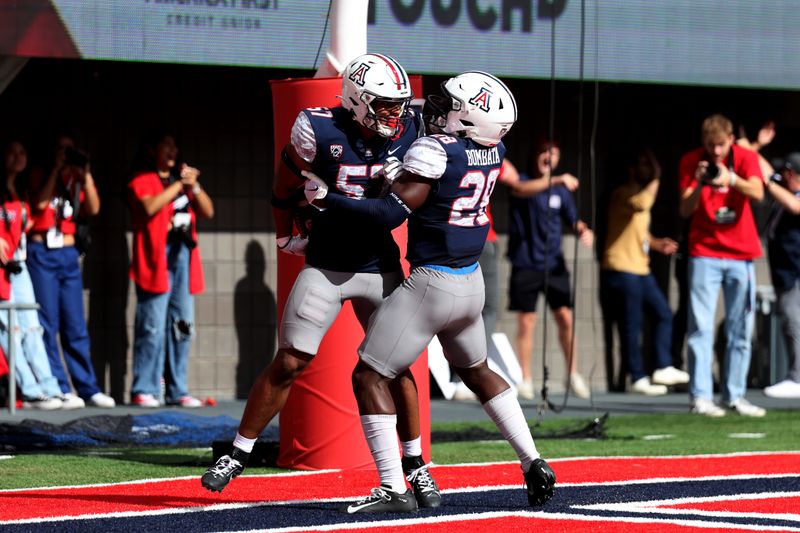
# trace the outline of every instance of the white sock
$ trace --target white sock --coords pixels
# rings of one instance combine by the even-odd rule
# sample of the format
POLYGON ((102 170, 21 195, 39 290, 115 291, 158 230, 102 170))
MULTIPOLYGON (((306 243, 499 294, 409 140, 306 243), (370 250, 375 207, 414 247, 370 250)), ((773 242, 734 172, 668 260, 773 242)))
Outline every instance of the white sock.
POLYGON ((397 415, 365 415, 360 417, 363 430, 380 478, 381 485, 389 488, 393 491, 402 494, 407 491, 405 478, 402 470, 401 459, 397 443, 396 428, 397 415))
POLYGON ((402 448, 404 457, 413 457, 422 455, 421 442, 421 437, 418 437, 410 441, 401 441, 402 448))
POLYGON ((248 454, 252 452, 255 442, 256 444, 257 439, 251 439, 244 437, 237 432, 235 439, 233 442, 233 446, 239 449, 248 454))
POLYGON ((503 436, 511 445, 520 459, 523 472, 527 472, 532 462, 541 456, 537 450, 524 415, 512 389, 507 389, 482 405, 485 411, 493 421, 503 436))

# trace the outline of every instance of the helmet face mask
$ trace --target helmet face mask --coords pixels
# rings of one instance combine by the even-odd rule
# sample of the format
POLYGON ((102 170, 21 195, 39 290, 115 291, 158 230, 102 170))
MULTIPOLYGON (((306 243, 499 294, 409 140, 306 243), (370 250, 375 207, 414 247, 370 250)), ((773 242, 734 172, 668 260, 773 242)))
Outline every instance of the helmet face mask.
MULTIPOLYGON (((472 139, 478 143, 489 147, 497 145, 517 119, 517 110, 514 97, 502 81, 487 73, 475 71, 461 74, 446 81, 441 87, 443 95, 430 95, 425 103, 428 111, 427 125, 451 134, 472 139)), ((423 117, 427 113, 423 109, 423 117)))
POLYGON ((404 69, 395 61, 387 56, 376 54, 365 54, 354 59, 343 71, 342 106, 351 111, 356 122, 384 137, 392 137, 400 131, 402 124, 408 113, 410 102, 413 96, 408 77, 404 69))

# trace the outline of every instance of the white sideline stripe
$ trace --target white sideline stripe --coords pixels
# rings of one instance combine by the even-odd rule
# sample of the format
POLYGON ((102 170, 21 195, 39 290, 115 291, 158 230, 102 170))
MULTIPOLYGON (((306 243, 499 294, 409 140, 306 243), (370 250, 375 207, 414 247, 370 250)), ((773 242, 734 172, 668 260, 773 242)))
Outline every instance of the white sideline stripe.
MULTIPOLYGON (((694 520, 672 520, 656 518, 648 518, 626 517, 622 518, 606 517, 596 517, 563 513, 549 513, 538 511, 518 511, 514 512, 500 512, 474 513, 423 518, 387 520, 339 524, 269 529, 270 533, 289 533, 296 532, 380 528, 392 526, 410 526, 420 524, 429 524, 462 521, 474 521, 486 519, 518 517, 523 518, 540 518, 548 520, 600 521, 607 522, 664 524, 697 527, 709 529, 732 528, 742 530, 765 531, 800 531, 800 528, 780 526, 765 526, 734 523, 715 522, 711 523, 694 520)), ((217 532, 220 533, 253 533, 266 531, 263 528, 244 531, 217 532)))
MULTIPOLYGON (((190 476, 183 476, 168 478, 150 478, 139 480, 134 480, 111 483, 90 484, 82 485, 52 486, 9 489, 0 489, 0 493, 6 493, 30 491, 51 491, 69 489, 92 488, 132 485, 195 479, 199 482, 201 474, 190 476)), ((239 476, 238 479, 269 477, 278 477, 307 476, 337 472, 342 471, 338 469, 326 469, 328 470, 308 471, 296 471, 268 474, 251 474, 239 476)))
MULTIPOLYGON (((772 493, 768 492, 730 495, 723 495, 708 497, 682 498, 634 502, 581 505, 574 506, 573 508, 591 510, 620 511, 635 513, 659 513, 673 515, 695 515, 726 518, 732 517, 765 518, 763 513, 750 513, 719 511, 710 511, 690 509, 671 509, 663 506, 669 506, 685 504, 706 503, 719 501, 738 500, 758 500, 778 498, 790 498, 800 496, 800 492, 794 492, 778 492, 772 493)), ((766 516, 772 519, 780 519, 800 523, 800 514, 792 513, 771 513, 766 516)))
MULTIPOLYGON (((278 528, 270 529, 269 533, 285 533, 311 531, 323 531, 345 529, 355 529, 380 528, 395 526, 408 526, 420 524, 443 523, 458 521, 514 517, 528 517, 535 516, 541 513, 521 511, 514 511, 504 512, 497 511, 477 514, 472 513, 422 518, 396 519, 362 522, 354 522, 313 526, 278 528)), ((243 531, 219 532, 217 533, 249 533, 264 532, 263 528, 243 531)))
MULTIPOLYGON (((588 456, 547 459, 548 463, 562 463, 591 460, 639 459, 645 460, 695 458, 708 458, 741 457, 768 455, 800 455, 800 451, 763 451, 759 452, 741 452, 718 454, 677 455, 659 456, 588 456)), ((0 493, 18 492, 34 490, 38 491, 105 487, 150 483, 164 482, 187 479, 199 479, 200 475, 168 478, 152 478, 111 483, 20 488, 12 489, 0 489, 0 493)), ((314 471, 294 471, 270 474, 244 474, 238 479, 270 477, 312 476, 322 474, 348 471, 340 469, 327 469, 314 471)), ((463 463, 440 465, 433 463, 432 467, 468 467, 513 464, 519 464, 518 461, 498 461, 483 463, 463 463)))
POLYGON ((5 460, 12 459, 16 456, 10 455, 0 455, 0 460, 5 460))
MULTIPOLYGON (((217 504, 208 506, 185 507, 131 512, 103 513, 69 516, 47 517, 4 521, 0 521, 0 525, 53 522, 140 516, 155 516, 201 512, 213 512, 225 510, 261 507, 273 507, 313 502, 320 503, 352 502, 356 497, 336 497, 331 498, 217 504)), ((699 478, 656 478, 634 481, 569 483, 560 483, 559 487, 572 487, 603 486, 646 484, 693 481, 736 479, 752 479, 752 475, 738 475, 736 476, 711 476, 699 478)), ((483 492, 521 489, 522 482, 511 485, 499 485, 466 487, 440 491, 444 494, 474 492, 483 492)), ((633 509, 617 509, 611 507, 631 504, 597 504, 598 508, 608 506, 599 510, 629 511, 633 509)), ((498 516, 515 516, 519 514, 527 516, 532 512, 516 511, 499 512, 498 516)), ((795 477, 799 474, 786 474, 764 475, 761 479, 795 477)), ((652 512, 655 510, 639 506, 635 512, 652 512)), ((462 516, 489 516, 495 513, 485 514, 468 514, 462 516)), ((727 499, 735 497, 741 499, 747 495, 729 495, 727 499)), ((591 510, 592 505, 586 506, 575 506, 575 508, 585 508, 591 510)), ((556 516, 552 513, 542 513, 543 516, 556 516)), ((673 514, 666 510, 657 510, 666 514, 673 514)), ((748 516, 736 512, 735 516, 748 516)), ((296 531, 306 530, 310 528, 301 528, 296 531)), ((295 531, 295 529, 286 529, 285 531, 295 531)), ((702 514, 700 511, 691 514, 702 514)), ((280 528, 273 531, 284 531, 280 528)), ((770 493, 764 493, 767 498, 770 493)), ((754 515, 760 518, 764 515, 754 515)), ((785 493, 771 493, 777 495, 785 493)), ((792 495, 800 493, 786 493, 792 495)), ((724 495, 719 499, 726 499, 724 495)), ((359 522, 360 525, 367 524, 359 522)))

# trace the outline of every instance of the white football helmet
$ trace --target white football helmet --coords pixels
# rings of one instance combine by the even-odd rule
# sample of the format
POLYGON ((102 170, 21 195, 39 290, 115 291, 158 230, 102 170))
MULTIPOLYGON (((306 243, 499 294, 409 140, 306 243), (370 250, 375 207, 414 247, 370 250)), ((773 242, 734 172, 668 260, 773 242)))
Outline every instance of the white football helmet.
POLYGON ((463 73, 448 80, 440 86, 444 95, 429 95, 423 110, 423 117, 431 133, 444 132, 463 137, 467 137, 484 146, 495 146, 509 130, 517 119, 517 109, 514 97, 503 82, 490 74, 477 71, 463 73))
POLYGON ((413 96, 409 80, 405 70, 392 58, 379 54, 365 54, 351 61, 342 73, 343 79, 341 100, 344 108, 350 110, 358 123, 384 137, 391 137, 398 133, 402 123, 407 115, 410 102, 413 96), (396 107, 389 116, 377 111, 382 107, 396 107))

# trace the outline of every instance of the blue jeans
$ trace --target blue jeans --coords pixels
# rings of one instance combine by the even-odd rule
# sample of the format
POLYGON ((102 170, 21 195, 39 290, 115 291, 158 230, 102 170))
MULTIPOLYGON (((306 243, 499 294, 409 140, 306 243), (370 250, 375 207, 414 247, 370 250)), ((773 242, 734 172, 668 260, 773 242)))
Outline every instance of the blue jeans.
MULTIPOLYGON (((36 310, 21 310, 16 312, 16 320, 17 330, 14 337, 15 349, 15 365, 17 382, 24 398, 35 398, 40 396, 55 397, 62 395, 57 379, 53 376, 42 336, 42 330, 36 310)), ((11 284, 12 290, 9 302, 32 304, 36 302, 30 276, 24 261, 20 261, 21 272, 11 276, 11 284)), ((3 349, 8 353, 8 312, 0 312, 0 343, 3 349)))
POLYGON ((84 313, 83 298, 83 285, 78 252, 73 245, 51 250, 42 243, 34 241, 29 243, 27 264, 37 301, 40 305, 39 320, 44 330, 44 341, 52 373, 56 378, 63 393, 71 392, 70 380, 78 395, 86 400, 101 390, 98 386, 90 356, 90 342, 84 313), (65 370, 59 351, 59 339, 67 368, 65 370))
POLYGON ((169 240, 167 246, 169 284, 171 289, 165 293, 150 293, 136 285, 137 299, 134 335, 134 351, 132 395, 149 394, 159 399, 161 392, 161 379, 163 375, 166 385, 165 398, 167 402, 176 401, 188 394, 188 359, 191 340, 194 330, 194 311, 193 298, 189 291, 189 267, 190 251, 184 244, 169 240))
POLYGON ((652 336, 656 369, 664 368, 671 365, 671 341, 673 316, 665 297, 652 274, 638 275, 620 271, 604 270, 602 271, 613 307, 618 328, 621 346, 620 350, 622 358, 626 362, 633 382, 647 375, 643 362, 640 342, 644 320, 644 311, 648 312, 655 320, 652 336))
POLYGON ((713 383, 712 368, 716 305, 720 287, 722 286, 725 309, 725 335, 727 339, 721 373, 722 402, 732 402, 744 396, 751 357, 751 343, 755 310, 755 294, 754 271, 752 261, 697 257, 690 257, 688 270, 689 284, 689 306, 687 334, 689 370, 691 375, 690 393, 693 398, 713 399, 713 383))

